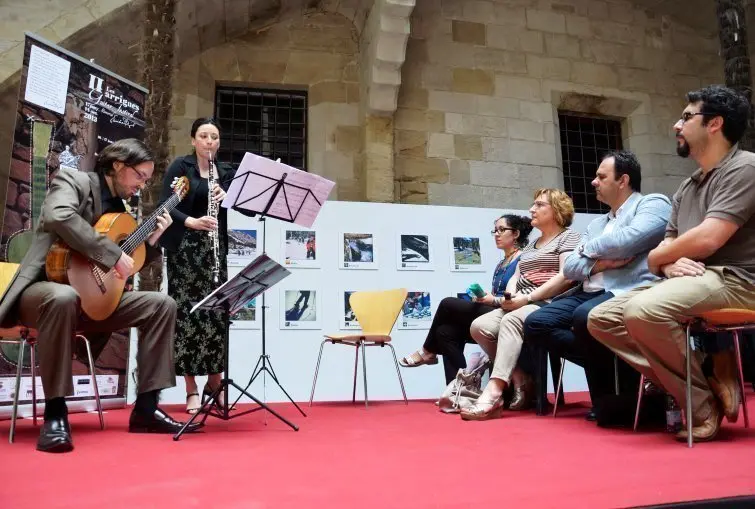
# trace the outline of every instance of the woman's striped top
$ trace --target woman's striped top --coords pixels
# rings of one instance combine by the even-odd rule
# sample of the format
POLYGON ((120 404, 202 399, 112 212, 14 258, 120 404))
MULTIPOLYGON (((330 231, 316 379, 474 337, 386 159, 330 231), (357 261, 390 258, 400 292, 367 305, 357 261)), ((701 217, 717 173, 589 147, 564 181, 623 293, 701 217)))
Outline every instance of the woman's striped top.
POLYGON ((563 253, 575 250, 580 242, 581 234, 568 228, 542 246, 536 248, 537 239, 524 248, 520 256, 519 266, 520 276, 515 290, 519 293, 529 294, 559 273, 560 268, 559 257, 563 253))

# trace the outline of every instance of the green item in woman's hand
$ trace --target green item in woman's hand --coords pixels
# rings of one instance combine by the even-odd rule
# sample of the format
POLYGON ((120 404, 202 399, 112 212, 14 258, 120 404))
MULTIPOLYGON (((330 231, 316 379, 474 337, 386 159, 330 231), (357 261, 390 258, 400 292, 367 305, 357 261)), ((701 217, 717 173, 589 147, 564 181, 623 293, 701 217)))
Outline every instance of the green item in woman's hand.
POLYGON ((468 287, 467 292, 470 296, 480 298, 485 297, 486 293, 482 287, 479 284, 475 283, 468 287))

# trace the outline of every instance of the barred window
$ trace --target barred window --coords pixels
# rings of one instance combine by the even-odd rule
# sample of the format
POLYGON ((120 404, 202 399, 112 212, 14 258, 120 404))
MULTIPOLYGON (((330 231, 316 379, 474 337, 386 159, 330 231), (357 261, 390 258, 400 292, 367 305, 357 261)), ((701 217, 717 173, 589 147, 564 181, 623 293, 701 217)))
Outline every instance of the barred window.
POLYGON ((246 152, 251 152, 274 160, 280 158, 281 162, 306 171, 306 135, 307 113, 307 93, 300 91, 278 90, 218 86, 216 90, 215 115, 221 129, 221 144, 218 155, 219 160, 237 167, 246 152))
POLYGON ((576 212, 589 213, 606 213, 610 208, 597 200, 594 189, 591 184, 599 164, 605 153, 622 148, 621 124, 619 120, 567 112, 558 112, 565 192, 573 199, 576 212))

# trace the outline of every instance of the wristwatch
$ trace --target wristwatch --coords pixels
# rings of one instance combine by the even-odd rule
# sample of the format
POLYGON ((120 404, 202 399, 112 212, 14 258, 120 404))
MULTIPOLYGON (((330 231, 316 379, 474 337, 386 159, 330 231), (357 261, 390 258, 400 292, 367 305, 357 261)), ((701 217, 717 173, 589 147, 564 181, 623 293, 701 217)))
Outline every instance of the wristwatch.
POLYGON ((531 294, 527 294, 527 303, 530 304, 532 303, 532 299, 531 294))

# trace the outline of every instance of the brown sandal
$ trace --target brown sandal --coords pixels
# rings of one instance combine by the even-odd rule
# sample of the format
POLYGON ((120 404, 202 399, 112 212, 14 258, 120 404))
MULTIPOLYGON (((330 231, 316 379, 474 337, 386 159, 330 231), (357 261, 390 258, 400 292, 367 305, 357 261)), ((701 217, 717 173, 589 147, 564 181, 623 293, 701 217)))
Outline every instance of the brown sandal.
POLYGON ((399 360, 399 364, 404 367, 416 367, 424 365, 434 365, 438 363, 438 359, 436 354, 431 353, 427 356, 423 356, 422 350, 418 350, 414 352, 409 356, 404 357, 399 360))

